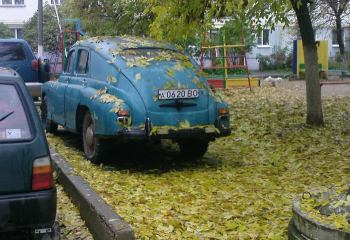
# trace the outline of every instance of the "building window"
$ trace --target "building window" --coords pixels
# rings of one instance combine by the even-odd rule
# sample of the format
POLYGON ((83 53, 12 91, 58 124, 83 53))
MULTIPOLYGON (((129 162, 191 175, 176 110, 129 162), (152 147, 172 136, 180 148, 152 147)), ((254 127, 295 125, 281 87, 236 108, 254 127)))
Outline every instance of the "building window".
POLYGON ((12 5, 12 0, 2 0, 2 5, 12 5))
POLYGON ((19 28, 17 28, 17 34, 16 38, 19 39, 23 39, 23 29, 19 28))
MULTIPOLYGON (((339 47, 339 45, 337 39, 337 33, 336 29, 333 29, 332 32, 332 46, 335 47, 339 47)), ((341 32, 341 33, 343 40, 345 39, 344 30, 343 28, 341 32)))
POLYGON ((0 5, 7 6, 23 6, 24 4, 24 0, 1 0, 0 3, 1 3, 0 5))
POLYGON ((23 29, 19 28, 12 28, 9 30, 11 30, 13 38, 19 39, 23 39, 23 29))
POLYGON ((58 5, 62 4, 63 2, 63 0, 50 0, 51 5, 55 4, 58 5))
POLYGON ((257 37, 257 45, 260 46, 270 46, 269 39, 270 30, 268 29, 263 29, 257 37))

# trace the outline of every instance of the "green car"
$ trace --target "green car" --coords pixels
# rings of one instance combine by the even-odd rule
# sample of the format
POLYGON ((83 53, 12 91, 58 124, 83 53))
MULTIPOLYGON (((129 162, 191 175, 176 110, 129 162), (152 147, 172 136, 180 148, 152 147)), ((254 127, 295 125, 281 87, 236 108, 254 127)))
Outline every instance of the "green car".
POLYGON ((56 217, 56 190, 53 179, 52 172, 52 163, 48 146, 41 123, 41 122, 31 97, 23 81, 17 72, 9 68, 0 68, 0 183, 0 231, 3 235, 4 232, 23 231, 28 232, 27 236, 31 236, 37 239, 59 239, 59 227, 55 221, 56 217))

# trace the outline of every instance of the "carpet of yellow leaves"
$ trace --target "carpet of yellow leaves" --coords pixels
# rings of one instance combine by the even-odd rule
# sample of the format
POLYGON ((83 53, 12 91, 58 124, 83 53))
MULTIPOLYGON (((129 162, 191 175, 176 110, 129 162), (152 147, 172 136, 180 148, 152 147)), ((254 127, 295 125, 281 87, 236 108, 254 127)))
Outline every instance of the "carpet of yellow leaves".
POLYGON ((305 99, 289 90, 278 88, 260 88, 251 93, 246 90, 232 90, 221 92, 225 99, 230 104, 233 132, 231 136, 217 140, 210 144, 208 152, 201 161, 195 162, 181 157, 176 148, 171 145, 153 147, 138 145, 130 145, 119 147, 103 165, 95 166, 84 159, 80 144, 79 137, 62 131, 56 136, 48 135, 49 143, 74 166, 76 172, 88 182, 116 212, 132 225, 138 239, 287 239, 287 226, 292 214, 292 200, 299 194, 315 186, 345 185, 349 180, 350 138, 350 98, 328 98, 323 101, 325 120, 325 126, 316 128, 305 125, 305 99))
POLYGON ((62 186, 57 185, 57 212, 61 230, 61 240, 94 240, 91 234, 85 225, 85 222, 81 218, 78 210, 76 206, 72 203, 70 199, 63 190, 62 186))

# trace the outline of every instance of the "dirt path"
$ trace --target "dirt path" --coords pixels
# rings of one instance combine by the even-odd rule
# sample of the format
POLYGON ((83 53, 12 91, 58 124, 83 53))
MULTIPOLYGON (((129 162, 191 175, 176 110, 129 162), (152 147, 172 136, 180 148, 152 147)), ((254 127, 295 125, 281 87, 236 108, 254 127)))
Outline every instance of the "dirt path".
MULTIPOLYGON (((350 96, 350 84, 340 84, 336 85, 323 85, 321 89, 322 93, 322 97, 332 97, 334 96, 339 97, 350 96)), ((300 94, 301 96, 305 96, 306 92, 305 87, 306 89, 305 82, 306 81, 300 80, 296 81, 284 81, 277 83, 277 87, 287 88, 288 89, 292 89, 296 94, 300 94)))

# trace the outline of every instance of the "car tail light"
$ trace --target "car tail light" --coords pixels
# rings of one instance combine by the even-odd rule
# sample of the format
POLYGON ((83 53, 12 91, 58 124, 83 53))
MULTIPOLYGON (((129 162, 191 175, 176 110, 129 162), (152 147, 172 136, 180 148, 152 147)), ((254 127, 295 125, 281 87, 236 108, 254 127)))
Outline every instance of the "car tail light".
POLYGON ((51 161, 49 157, 44 157, 42 158, 36 159, 33 164, 32 175, 32 190, 35 191, 43 190, 52 188, 53 187, 53 183, 52 168, 51 161))
POLYGON ((127 110, 119 110, 117 113, 118 116, 121 117, 129 117, 130 115, 129 111, 127 110))
POLYGON ((31 66, 32 64, 32 69, 36 71, 39 69, 39 61, 34 59, 33 61, 32 59, 31 66))
POLYGON ((229 109, 225 108, 220 108, 218 111, 218 112, 220 116, 224 116, 229 115, 229 109))
POLYGON ((117 112, 117 123, 125 126, 126 125, 130 125, 131 123, 130 114, 131 113, 127 110, 122 109, 117 112))

